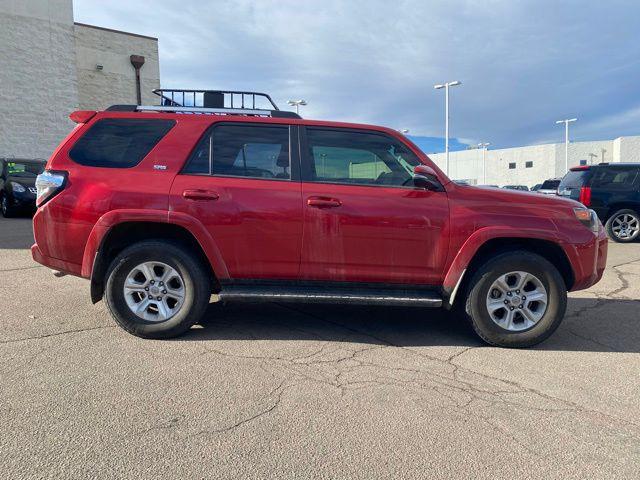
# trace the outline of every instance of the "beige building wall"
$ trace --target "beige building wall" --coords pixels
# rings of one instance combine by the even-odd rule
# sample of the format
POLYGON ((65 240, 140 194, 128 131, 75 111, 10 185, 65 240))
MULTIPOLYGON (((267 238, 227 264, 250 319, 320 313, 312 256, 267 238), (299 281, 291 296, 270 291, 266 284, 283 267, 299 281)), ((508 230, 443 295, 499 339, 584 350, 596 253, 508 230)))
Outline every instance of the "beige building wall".
POLYGON ((141 69, 141 91, 143 104, 158 104, 158 97, 152 93, 153 89, 160 87, 158 48, 158 42, 156 38, 76 23, 74 26, 77 61, 79 104, 79 109, 100 110, 115 104, 137 104, 135 71, 130 61, 130 55, 141 55, 145 57, 145 62, 141 69))
POLYGON ((128 57, 133 54, 145 56, 145 63, 141 70, 143 103, 158 104, 158 99, 150 90, 159 87, 158 41, 154 38, 73 23, 73 0, 0 0, 0 158, 48 158, 55 148, 74 126, 67 116, 76 109, 102 109, 114 104, 136 104, 135 72, 128 57), (102 71, 95 68, 99 64, 103 66, 102 71))
POLYGON ((69 113, 78 107, 78 98, 72 0, 67 0, 0 0, 0 157, 47 158, 74 125, 68 118, 69 113))
MULTIPOLYGON (((465 180, 472 184, 506 185, 513 184, 525 185, 531 187, 547 179, 562 177, 565 172, 565 147, 563 143, 492 150, 486 151, 486 180, 483 175, 482 150, 478 149, 450 152, 450 178, 458 180, 465 180), (515 164, 515 168, 509 168, 509 164, 515 164), (527 162, 531 162, 531 166, 527 168, 527 162)), ((569 168, 579 165, 584 160, 588 165, 603 162, 640 162, 640 136, 620 137, 614 140, 569 143, 568 162, 569 168)), ((445 170, 445 153, 428 155, 441 169, 445 170)))

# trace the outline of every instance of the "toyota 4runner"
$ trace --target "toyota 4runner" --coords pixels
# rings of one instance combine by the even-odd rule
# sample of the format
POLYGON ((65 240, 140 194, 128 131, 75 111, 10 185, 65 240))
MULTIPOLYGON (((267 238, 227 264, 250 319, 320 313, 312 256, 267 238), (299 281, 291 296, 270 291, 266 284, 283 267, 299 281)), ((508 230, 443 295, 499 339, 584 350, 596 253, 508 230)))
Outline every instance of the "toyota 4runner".
POLYGON ((223 302, 262 301, 409 306, 453 309, 468 318, 477 334, 489 344, 510 347, 530 346, 544 340, 556 329, 564 316, 568 292, 587 288, 600 280, 606 263, 607 243, 605 232, 595 213, 576 201, 521 192, 456 185, 407 138, 393 129, 374 126, 302 119, 295 113, 279 111, 268 95, 250 92, 158 90, 161 106, 113 106, 104 111, 76 111, 69 116, 78 125, 55 150, 37 181, 37 212, 33 221, 36 241, 31 250, 36 261, 58 271, 90 279, 92 302, 104 299, 117 324, 132 334, 149 339, 177 336, 201 320, 213 293, 223 302))

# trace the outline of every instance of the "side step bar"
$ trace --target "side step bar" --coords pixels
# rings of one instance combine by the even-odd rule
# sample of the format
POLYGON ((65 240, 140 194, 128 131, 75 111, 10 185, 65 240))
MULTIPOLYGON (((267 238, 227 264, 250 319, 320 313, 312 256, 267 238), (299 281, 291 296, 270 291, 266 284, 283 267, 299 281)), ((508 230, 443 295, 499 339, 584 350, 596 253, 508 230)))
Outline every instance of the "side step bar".
POLYGON ((370 305, 401 306, 411 306, 437 308, 442 306, 442 299, 435 291, 425 290, 393 289, 388 288, 382 289, 363 289, 306 287, 235 285, 223 285, 219 296, 220 300, 228 302, 291 302, 337 304, 370 305))

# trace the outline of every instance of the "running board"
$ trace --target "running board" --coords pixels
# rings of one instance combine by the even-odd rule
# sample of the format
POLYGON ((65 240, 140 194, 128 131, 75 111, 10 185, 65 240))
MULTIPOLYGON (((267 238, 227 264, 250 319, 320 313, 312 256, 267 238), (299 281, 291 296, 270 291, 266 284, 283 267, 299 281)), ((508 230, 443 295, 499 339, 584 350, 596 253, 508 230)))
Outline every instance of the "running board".
POLYGON ((341 304, 363 305, 408 306, 437 308, 442 306, 442 299, 436 292, 428 290, 416 290, 387 288, 383 289, 364 289, 306 287, 238 285, 229 284, 223 286, 219 294, 220 300, 228 302, 275 302, 341 304))

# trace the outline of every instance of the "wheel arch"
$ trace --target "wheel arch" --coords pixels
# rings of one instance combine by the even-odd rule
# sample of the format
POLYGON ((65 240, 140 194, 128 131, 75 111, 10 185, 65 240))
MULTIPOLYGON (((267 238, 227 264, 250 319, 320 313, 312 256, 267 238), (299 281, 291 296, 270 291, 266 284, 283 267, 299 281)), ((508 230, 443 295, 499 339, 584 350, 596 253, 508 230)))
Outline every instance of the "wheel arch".
POLYGON ((455 261, 445 278, 444 286, 445 294, 449 294, 448 308, 465 296, 469 283, 474 274, 488 259, 509 251, 524 250, 540 255, 556 267, 564 281, 568 292, 575 283, 575 275, 569 259, 561 245, 553 240, 527 237, 495 237, 485 241, 469 256, 469 260, 464 269, 456 273, 455 266, 455 261))
POLYGON ((627 209, 633 210, 640 216, 640 202, 626 201, 620 202, 616 202, 611 204, 608 208, 606 217, 603 223, 606 223, 614 214, 620 210, 627 209))
POLYGON ((85 250, 85 262, 83 262, 83 269, 90 269, 91 287, 91 299, 94 304, 103 298, 105 283, 105 276, 112 261, 124 248, 144 240, 165 240, 180 245, 197 256, 199 261, 205 264, 211 278, 213 291, 217 292, 221 288, 219 283, 221 276, 227 275, 226 267, 222 264, 215 246, 209 245, 203 246, 200 238, 186 226, 165 221, 151 220, 123 220, 114 224, 104 231, 94 255, 91 266, 86 265, 87 252, 85 250))

